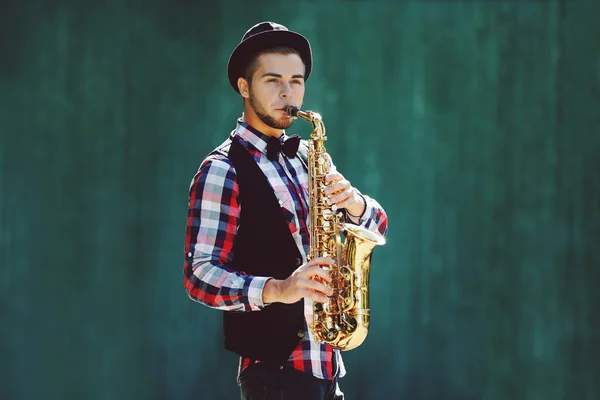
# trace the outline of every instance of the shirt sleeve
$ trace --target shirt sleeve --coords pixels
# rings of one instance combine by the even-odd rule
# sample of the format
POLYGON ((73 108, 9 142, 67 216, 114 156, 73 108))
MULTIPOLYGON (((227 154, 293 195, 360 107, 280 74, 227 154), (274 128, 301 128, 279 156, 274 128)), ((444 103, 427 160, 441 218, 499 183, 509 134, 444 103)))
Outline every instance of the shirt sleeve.
POLYGON ((184 272, 184 285, 188 295, 192 300, 213 308, 230 311, 258 311, 266 307, 262 300, 263 289, 268 277, 259 277, 245 274, 228 266, 232 259, 234 238, 238 228, 240 209, 238 198, 239 189, 234 168, 226 157, 218 155, 211 155, 204 161, 190 184, 188 214, 186 228, 184 272))
POLYGON ((360 196, 364 199, 366 205, 363 214, 359 217, 353 217, 346 211, 347 221, 365 228, 374 232, 379 232, 384 238, 387 234, 388 224, 388 218, 386 212, 376 200, 366 195, 364 195, 359 191, 360 196))

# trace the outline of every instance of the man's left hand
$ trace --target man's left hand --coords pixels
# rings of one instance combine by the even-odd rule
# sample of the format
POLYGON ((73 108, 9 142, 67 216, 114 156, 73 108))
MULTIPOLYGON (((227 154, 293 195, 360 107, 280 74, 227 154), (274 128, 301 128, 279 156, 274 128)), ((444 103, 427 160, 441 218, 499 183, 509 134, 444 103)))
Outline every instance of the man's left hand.
POLYGON ((334 171, 326 176, 325 180, 328 185, 324 192, 328 196, 332 205, 335 204, 338 209, 345 208, 349 214, 355 217, 361 217, 366 207, 363 197, 359 193, 341 174, 336 171, 334 171))

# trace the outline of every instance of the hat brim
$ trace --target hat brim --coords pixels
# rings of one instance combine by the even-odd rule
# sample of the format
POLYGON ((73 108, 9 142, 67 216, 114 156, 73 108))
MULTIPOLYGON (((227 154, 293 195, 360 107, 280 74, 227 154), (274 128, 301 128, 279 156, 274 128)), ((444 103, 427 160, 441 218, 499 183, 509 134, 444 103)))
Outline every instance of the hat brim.
POLYGON ((243 77, 246 68, 254 55, 265 49, 277 46, 287 46, 297 50, 305 65, 304 81, 308 80, 312 66, 312 54, 310 45, 307 39, 303 36, 295 32, 282 30, 277 30, 259 33, 241 42, 234 50, 229 58, 228 67, 228 76, 230 84, 235 91, 239 93, 237 82, 239 77, 243 77))

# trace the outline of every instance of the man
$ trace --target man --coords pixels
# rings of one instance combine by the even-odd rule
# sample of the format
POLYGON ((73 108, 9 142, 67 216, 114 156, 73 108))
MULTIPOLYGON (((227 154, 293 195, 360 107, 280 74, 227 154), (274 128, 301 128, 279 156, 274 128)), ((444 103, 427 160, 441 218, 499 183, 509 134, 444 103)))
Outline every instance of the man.
MULTIPOLYGON (((228 71, 230 85, 243 97, 244 111, 229 139, 206 158, 191 182, 186 236, 184 274, 186 290, 191 299, 212 308, 224 310, 224 330, 225 348, 240 355, 238 379, 242 399, 344 399, 336 380, 346 374, 341 355, 329 345, 317 343, 306 323, 312 321, 312 301, 325 303, 332 292, 329 274, 321 267, 334 264, 331 258, 319 258, 306 262, 309 247, 308 204, 308 175, 300 156, 296 156, 299 138, 287 136, 285 132, 292 122, 283 109, 288 105, 301 106, 312 65, 311 47, 306 38, 277 23, 262 22, 248 30, 230 56, 228 71)), ((387 215, 375 200, 363 195, 333 168, 327 179, 330 202, 344 211, 348 221, 385 235, 387 231, 387 215)))

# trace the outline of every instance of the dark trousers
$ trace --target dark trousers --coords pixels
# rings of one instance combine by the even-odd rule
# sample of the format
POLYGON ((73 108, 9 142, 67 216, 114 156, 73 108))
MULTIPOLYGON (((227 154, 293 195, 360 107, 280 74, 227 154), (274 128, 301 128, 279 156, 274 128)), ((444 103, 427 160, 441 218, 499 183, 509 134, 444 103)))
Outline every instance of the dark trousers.
POLYGON ((241 394, 241 400, 344 400, 344 395, 340 390, 336 379, 332 381, 319 379, 309 374, 297 370, 290 367, 281 368, 276 365, 269 365, 265 363, 258 363, 250 366, 240 374, 241 394))

